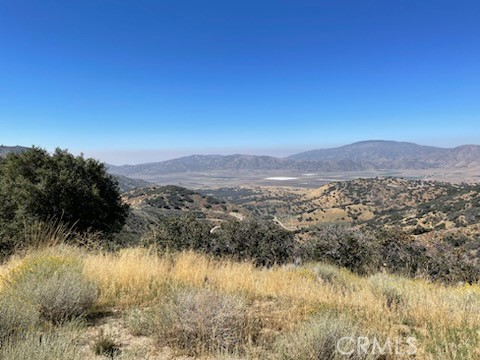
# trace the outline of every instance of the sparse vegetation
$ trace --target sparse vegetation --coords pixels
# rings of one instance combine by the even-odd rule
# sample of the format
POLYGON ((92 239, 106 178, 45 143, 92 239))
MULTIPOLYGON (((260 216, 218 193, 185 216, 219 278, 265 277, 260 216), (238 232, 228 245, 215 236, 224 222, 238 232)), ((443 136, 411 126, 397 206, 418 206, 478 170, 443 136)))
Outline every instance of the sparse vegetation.
POLYGON ((83 277, 83 264, 71 254, 60 256, 55 254, 41 253, 32 255, 25 259, 22 264, 12 270, 6 278, 3 291, 16 301, 31 305, 37 310, 40 317, 55 324, 62 323, 78 318, 86 314, 96 300, 98 293, 96 286, 83 277))
POLYGON ((213 352, 242 352, 253 331, 249 320, 247 303, 241 296, 221 293, 208 289, 182 289, 171 293, 157 305, 146 311, 135 310, 129 314, 129 322, 134 333, 155 336, 161 346, 167 345, 182 349, 191 355, 213 352))
POLYGON ((85 355, 77 344, 78 330, 72 330, 71 327, 65 327, 60 329, 39 331, 30 331, 19 341, 10 341, 4 344, 0 349, 0 358, 3 360, 63 360, 85 360, 85 355))
POLYGON ((120 349, 118 345, 115 341, 110 334, 107 334, 102 331, 99 336, 95 341, 92 347, 95 354, 101 356, 105 356, 113 359, 121 353, 120 349))
POLYGON ((353 338, 356 336, 368 336, 367 332, 359 331, 354 324, 344 317, 331 314, 322 314, 301 325, 295 330, 279 338, 274 345, 277 350, 276 358, 286 360, 310 360, 325 359, 338 360, 347 358, 353 360, 380 359, 380 355, 375 355, 371 349, 364 354, 360 354, 356 352, 355 344, 348 342, 342 344, 341 350, 350 355, 342 355, 337 348, 337 342, 344 337, 353 338))
MULTIPOLYGON (((417 339, 418 359, 455 358, 460 352, 465 359, 474 359, 479 348, 476 332, 480 326, 480 318, 476 310, 480 303, 480 289, 478 285, 446 286, 384 274, 371 277, 361 277, 346 270, 319 264, 308 264, 299 267, 275 266, 270 268, 260 267, 248 262, 233 262, 190 252, 163 255, 140 248, 123 250, 119 253, 107 253, 56 247, 42 252, 55 258, 57 264, 70 264, 72 251, 82 261, 84 277, 97 284, 100 296, 94 303, 96 311, 105 312, 114 309, 124 315, 132 336, 152 338, 151 346, 160 351, 165 344, 179 354, 186 353, 222 358, 244 356, 253 359, 291 359, 295 358, 314 359, 315 354, 324 354, 332 349, 331 344, 340 336, 376 336, 380 339, 399 337, 403 341, 410 335, 417 339)), ((18 346, 8 345, 1 350, 9 354, 32 353, 40 345, 45 352, 48 345, 33 342, 40 325, 28 317, 17 322, 23 325, 23 341, 7 330, 5 344, 18 341, 18 346)), ((31 255, 15 258, 0 268, 4 277, 0 292, 6 295, 9 284, 7 280, 38 256, 38 250, 31 255)), ((55 344, 56 339, 64 338, 62 345, 74 360, 82 345, 63 335, 61 329, 68 327, 68 322, 57 328, 60 333, 49 335, 48 343, 55 344)), ((134 359, 134 350, 126 348, 119 356, 134 359)), ((91 339, 92 345, 80 350, 96 352, 95 340, 91 339)), ((52 359, 56 358, 56 349, 50 349, 52 359)))
POLYGON ((23 336, 30 330, 35 329, 40 322, 38 310, 29 302, 27 302, 20 298, 14 293, 4 289, 0 293, 0 348, 7 340, 15 339, 23 336))

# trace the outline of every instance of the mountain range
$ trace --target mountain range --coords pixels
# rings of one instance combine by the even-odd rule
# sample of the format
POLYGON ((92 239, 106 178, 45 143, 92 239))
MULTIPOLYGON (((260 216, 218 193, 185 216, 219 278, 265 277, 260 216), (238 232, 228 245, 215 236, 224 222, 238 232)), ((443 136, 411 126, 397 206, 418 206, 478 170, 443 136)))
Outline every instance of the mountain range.
POLYGON ((430 146, 423 146, 414 143, 376 140, 374 141, 364 141, 336 148, 314 150, 295 154, 285 158, 267 156, 245 155, 240 154, 230 155, 193 155, 171 160, 136 165, 108 166, 111 173, 130 177, 147 178, 158 175, 194 172, 204 172, 225 170, 234 171, 253 171, 284 170, 306 172, 326 172, 378 170, 435 169, 447 168, 452 169, 472 168, 480 166, 480 145, 465 145, 453 148, 442 148, 430 146))
POLYGON ((20 146, 8 146, 0 145, 0 157, 6 156, 9 153, 18 153, 27 150, 28 148, 20 146))
MULTIPOLYGON (((229 155, 193 155, 165 161, 133 165, 124 165, 120 166, 108 165, 109 172, 116 175, 148 180, 158 176, 172 174, 205 173, 220 171, 226 171, 233 174, 238 173, 276 171, 303 172, 307 173, 316 172, 320 173, 358 171, 381 170, 469 169, 480 168, 480 145, 465 145, 453 148, 444 148, 418 145, 414 143, 377 140, 359 142, 335 148, 311 150, 282 158, 278 157, 239 154, 229 155)), ((9 152, 19 152, 27 148, 18 146, 12 147, 0 146, 0 157, 9 152)))

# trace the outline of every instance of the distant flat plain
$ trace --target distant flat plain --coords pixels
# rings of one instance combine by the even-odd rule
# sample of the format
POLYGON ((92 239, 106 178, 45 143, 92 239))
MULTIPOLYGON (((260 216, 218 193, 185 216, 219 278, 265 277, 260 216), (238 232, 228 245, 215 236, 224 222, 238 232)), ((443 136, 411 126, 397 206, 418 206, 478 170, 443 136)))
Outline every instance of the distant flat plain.
POLYGON ((167 185, 172 184, 194 189, 201 188, 222 187, 248 185, 300 187, 307 188, 316 188, 330 182, 348 180, 359 178, 390 177, 396 177, 408 179, 429 180, 457 183, 476 183, 480 182, 480 167, 474 168, 411 170, 383 170, 351 171, 316 173, 306 173, 283 171, 235 171, 227 170, 219 171, 175 173, 171 174, 150 176, 142 176, 142 179, 159 185, 167 185))

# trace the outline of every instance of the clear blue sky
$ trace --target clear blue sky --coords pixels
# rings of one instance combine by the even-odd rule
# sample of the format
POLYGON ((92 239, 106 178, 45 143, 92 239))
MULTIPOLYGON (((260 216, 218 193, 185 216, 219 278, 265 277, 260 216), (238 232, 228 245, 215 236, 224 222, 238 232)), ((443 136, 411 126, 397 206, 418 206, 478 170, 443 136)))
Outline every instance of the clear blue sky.
POLYGON ((0 144, 38 145, 50 149, 58 146, 116 163, 151 161, 189 153, 214 153, 245 152, 283 155, 300 150, 337 145, 368 139, 391 139, 445 146, 480 142, 480 1, 453 1, 325 0, 225 1, 140 0, 54 1, 0 0, 0 144))

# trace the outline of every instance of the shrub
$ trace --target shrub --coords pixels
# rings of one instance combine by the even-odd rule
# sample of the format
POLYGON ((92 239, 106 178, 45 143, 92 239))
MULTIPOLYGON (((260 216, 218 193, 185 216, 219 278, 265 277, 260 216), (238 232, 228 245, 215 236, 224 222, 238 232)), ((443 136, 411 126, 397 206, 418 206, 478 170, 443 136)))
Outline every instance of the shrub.
POLYGON ((249 322, 246 303, 243 298, 237 296, 220 294, 213 291, 205 290, 184 290, 177 293, 160 305, 152 309, 143 311, 135 310, 131 312, 128 321, 132 331, 146 335, 156 335, 161 345, 167 345, 182 349, 193 355, 207 352, 226 351, 241 351, 242 347, 248 342, 249 322))
MULTIPOLYGON (((348 359, 352 360, 375 359, 375 355, 367 354, 360 354, 355 351, 350 356, 344 355, 337 350, 337 342, 344 337, 356 337, 359 333, 357 327, 345 318, 332 315, 318 315, 318 316, 302 325, 296 330, 279 338, 276 342, 273 347, 276 351, 274 358, 286 360, 311 360, 326 359, 333 360, 348 359)), ((344 347, 342 342, 341 350, 348 352, 356 348, 347 348, 352 343, 346 343, 344 347)), ((359 334, 362 336, 367 336, 367 334, 359 334)))
POLYGON ((406 304, 406 297, 403 290, 401 286, 395 279, 396 278, 386 274, 379 274, 381 273, 373 275, 368 279, 372 287, 372 291, 376 294, 385 298, 386 304, 389 308, 402 306, 406 304))
POLYGON ((62 360, 66 359, 71 360, 84 360, 85 356, 76 342, 76 333, 66 329, 61 329, 54 332, 30 332, 20 341, 10 341, 0 348, 0 358, 3 360, 62 360))
POLYGON ((121 351, 119 345, 115 341, 111 335, 106 334, 102 331, 99 336, 95 341, 92 347, 95 354, 101 356, 106 356, 112 358, 112 359, 119 355, 121 351))
POLYGON ((328 224, 313 228, 308 239, 303 242, 300 246, 300 253, 307 261, 323 261, 340 266, 361 274, 365 274, 377 269, 379 260, 378 253, 379 249, 374 237, 368 233, 363 232, 357 229, 341 224, 328 224))
POLYGON ((208 222, 199 220, 190 215, 169 216, 161 219, 152 236, 145 244, 149 245, 154 244, 162 250, 178 251, 189 250, 194 250, 218 256, 227 256, 239 260, 252 260, 257 266, 271 266, 275 264, 282 264, 290 260, 294 251, 295 240, 292 232, 286 231, 271 221, 261 221, 250 218, 243 221, 232 220, 224 222, 212 235, 211 231, 212 225, 208 222))
POLYGON ((337 282, 339 278, 339 268, 333 265, 320 263, 316 264, 313 270, 316 276, 320 278, 327 283, 333 284, 337 282))
POLYGON ((414 276, 425 271, 428 267, 429 257, 426 247, 413 237, 405 233, 402 229, 397 228, 395 229, 382 229, 374 232, 380 247, 380 254, 382 265, 391 272, 397 273, 408 276, 414 276))
POLYGON ((129 328, 133 335, 138 336, 149 336, 155 334, 158 326, 158 317, 161 313, 158 309, 158 307, 153 307, 155 308, 143 309, 135 308, 129 311, 128 315, 126 320, 129 328))
POLYGON ((431 248, 425 272, 432 280, 436 280, 447 283, 464 282, 471 284, 478 282, 480 278, 480 267, 478 263, 477 255, 471 256, 464 248, 455 248, 448 244, 442 243, 438 243, 431 248))
POLYGON ((61 323, 84 315, 92 305, 98 296, 98 289, 93 283, 86 280, 83 275, 83 265, 78 259, 51 255, 38 255, 25 259, 21 265, 12 271, 7 280, 7 290, 16 296, 19 300, 32 303, 38 308, 41 318, 56 323, 61 323))
POLYGON ((427 277, 430 279, 447 283, 458 282, 467 282, 471 284, 477 282, 480 278, 480 268, 477 261, 476 256, 471 256, 468 247, 469 242, 461 234, 458 238, 458 242, 452 238, 431 241, 430 246, 426 247, 422 242, 407 234, 400 229, 383 229, 375 231, 375 235, 379 246, 380 260, 385 269, 391 272, 407 276, 415 276, 419 275, 427 277))
POLYGON ((210 229, 213 227, 208 223, 197 219, 191 215, 185 214, 178 216, 169 216, 159 219, 159 223, 154 232, 153 236, 148 240, 147 244, 153 244, 162 250, 176 251, 189 250, 195 250, 205 252, 210 252, 211 242, 210 229))
POLYGON ((15 339, 24 335, 30 330, 35 329, 40 322, 38 311, 31 303, 18 298, 15 294, 10 291, 3 291, 0 295, 0 348, 6 341, 15 339))
POLYGON ((347 276, 347 270, 341 269, 333 265, 322 263, 317 263, 312 269, 316 277, 320 279, 324 282, 329 284, 342 290, 355 290, 355 285, 347 276))
POLYGON ((294 233, 283 229, 274 223, 265 221, 259 221, 251 218, 243 221, 229 221, 222 224, 219 230, 215 233, 216 237, 213 249, 214 253, 220 255, 226 255, 238 260, 252 259, 257 266, 271 266, 275 264, 282 264, 291 260, 295 247, 294 233))

